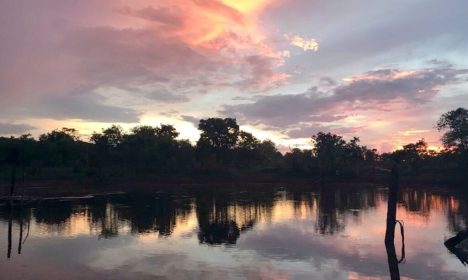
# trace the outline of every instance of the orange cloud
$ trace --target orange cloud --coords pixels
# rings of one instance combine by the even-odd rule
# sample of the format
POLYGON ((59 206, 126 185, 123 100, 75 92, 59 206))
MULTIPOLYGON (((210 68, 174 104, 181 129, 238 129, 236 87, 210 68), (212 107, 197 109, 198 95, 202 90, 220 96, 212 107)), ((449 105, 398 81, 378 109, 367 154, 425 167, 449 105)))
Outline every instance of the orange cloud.
POLYGON ((258 11, 262 9, 266 6, 272 1, 268 0, 240 0, 222 0, 222 2, 228 6, 232 7, 241 12, 246 13, 250 13, 258 11))
MULTIPOLYGON (((221 1, 211 0, 195 0, 191 2, 177 0, 155 6, 147 5, 128 7, 120 10, 125 14, 133 16, 146 21, 154 28, 161 31, 167 38, 176 39, 207 58, 225 66, 233 66, 235 70, 253 74, 242 83, 242 88, 245 89, 245 84, 256 81, 253 87, 257 90, 263 90, 266 86, 282 84, 288 77, 285 73, 277 72, 276 68, 284 64, 284 59, 289 56, 286 50, 278 50, 266 41, 269 35, 260 25, 259 15, 273 0, 244 1, 225 0, 221 1), (252 59, 264 65, 252 64, 252 59), (261 77, 253 76, 260 73, 261 77)), ((218 80, 227 80, 220 77, 218 80)))
POLYGON ((318 51, 319 47, 319 45, 316 39, 306 39, 299 36, 294 36, 292 39, 291 44, 293 45, 301 48, 305 51, 314 51, 314 52, 318 51))
POLYGON ((342 80, 347 82, 368 81, 372 81, 385 80, 387 81, 396 80, 414 77, 420 74, 421 73, 415 70, 399 70, 393 69, 391 70, 370 72, 345 78, 342 80))
POLYGON ((30 97, 68 95, 94 92, 100 88, 135 89, 161 96, 161 92, 169 92, 179 96, 196 92, 203 93, 227 87, 235 87, 246 92, 261 91, 284 84, 289 76, 277 68, 283 65, 288 54, 281 43, 274 40, 272 34, 278 30, 268 29, 260 17, 274 0, 243 1, 225 0, 183 0, 161 1, 139 0, 132 1, 112 0, 95 1, 70 5, 62 1, 54 0, 40 6, 30 4, 34 0, 26 0, 2 9, 2 15, 15 26, 15 30, 9 30, 9 44, 1 48, 4 68, 0 69, 1 94, 3 103, 16 104, 30 102, 30 97))

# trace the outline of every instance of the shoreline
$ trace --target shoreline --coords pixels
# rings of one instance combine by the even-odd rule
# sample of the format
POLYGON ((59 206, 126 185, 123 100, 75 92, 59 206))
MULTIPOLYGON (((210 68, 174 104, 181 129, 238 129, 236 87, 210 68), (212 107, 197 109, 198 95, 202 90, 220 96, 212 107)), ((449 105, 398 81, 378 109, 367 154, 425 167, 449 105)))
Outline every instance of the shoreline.
MULTIPOLYGON (((31 201, 45 199, 82 199, 105 195, 122 194, 132 192, 169 192, 184 193, 196 191, 221 191, 226 192, 249 191, 262 191, 276 189, 301 190, 327 188, 337 189, 342 188, 387 188, 390 183, 389 178, 381 177, 373 180, 362 178, 350 179, 346 178, 310 177, 273 176, 269 178, 258 176, 254 178, 250 177, 225 178, 207 176, 194 178, 170 178, 166 177, 152 178, 133 178, 104 181, 92 180, 82 181, 65 179, 57 180, 43 180, 25 181, 24 185, 20 182, 16 187, 15 193, 11 198, 8 194, 9 184, 0 184, 0 203, 10 201, 31 201)), ((407 178, 403 177, 400 183, 402 188, 408 188, 417 189, 423 187, 434 189, 458 189, 461 184, 452 185, 448 183, 432 182, 418 178, 407 178)))

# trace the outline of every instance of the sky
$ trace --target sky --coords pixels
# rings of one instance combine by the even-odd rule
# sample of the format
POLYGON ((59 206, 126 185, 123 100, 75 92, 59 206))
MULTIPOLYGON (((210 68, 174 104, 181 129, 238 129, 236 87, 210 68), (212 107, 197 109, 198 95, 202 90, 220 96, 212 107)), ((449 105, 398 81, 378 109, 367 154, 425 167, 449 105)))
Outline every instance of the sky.
POLYGON ((199 133, 196 127, 199 119, 210 117, 235 117, 243 129, 262 139, 271 139, 284 151, 295 147, 310 148, 310 137, 320 131, 336 133, 347 138, 359 136, 362 144, 386 152, 423 138, 433 147, 440 146, 440 134, 434 127, 441 113, 468 105, 468 1, 420 0, 407 1, 343 0, 338 1, 322 0, 151 0, 24 0, 20 1, 0 0, 0 135, 18 135, 29 132, 36 136, 50 130, 63 127, 77 127, 85 140, 90 133, 117 123, 125 129, 138 125, 173 124, 181 134, 180 138, 197 141, 199 133))

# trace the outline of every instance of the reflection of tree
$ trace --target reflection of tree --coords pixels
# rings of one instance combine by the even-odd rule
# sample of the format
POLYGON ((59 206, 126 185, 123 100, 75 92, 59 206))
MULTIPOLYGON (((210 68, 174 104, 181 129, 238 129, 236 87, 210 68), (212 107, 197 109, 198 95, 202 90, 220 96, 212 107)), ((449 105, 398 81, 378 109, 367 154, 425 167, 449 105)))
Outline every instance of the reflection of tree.
POLYGON ((96 229, 100 232, 100 237, 105 238, 111 238, 117 236, 119 232, 120 223, 119 214, 115 207, 112 203, 105 201, 91 201, 87 206, 88 210, 88 214, 91 222, 91 226, 96 229))
POLYGON ((334 234, 344 230, 346 223, 346 214, 351 213, 354 215, 359 215, 360 211, 376 206, 376 195, 374 189, 341 189, 330 187, 323 187, 320 192, 317 199, 317 209, 316 230, 321 234, 334 234))
POLYGON ((241 233, 252 228, 257 221, 263 217, 271 218, 271 209, 273 205, 273 195, 263 194, 263 198, 252 200, 243 198, 236 195, 229 195, 210 192, 205 192, 196 195, 196 201, 197 203, 196 210, 199 227, 199 231, 198 236, 200 243, 215 244, 235 244, 241 233))
POLYGON ((118 235, 119 227, 118 214, 114 206, 110 204, 106 204, 106 210, 104 218, 101 222, 101 236, 105 238, 108 238, 113 237, 118 235))
POLYGON ((402 193, 401 198, 403 205, 408 211, 417 213, 424 217, 428 217, 432 207, 437 209, 445 203, 440 196, 435 196, 425 191, 415 190, 408 190, 402 193))
POLYGON ((199 224, 200 228, 200 231, 198 236, 201 243, 214 244, 235 244, 240 235, 240 231, 238 226, 235 221, 216 221, 205 223, 204 221, 200 221, 203 222, 199 224))
MULTIPOLYGON (((51 200, 42 201, 32 205, 28 213, 33 213, 36 223, 40 223, 45 230, 51 232, 63 233, 68 231, 72 232, 77 223, 86 222, 89 229, 99 233, 99 237, 109 238, 117 236, 124 225, 129 225, 132 233, 144 233, 157 232, 163 236, 167 236, 171 234, 176 224, 177 217, 183 219, 188 216, 192 209, 190 200, 184 199, 177 199, 167 194, 157 194, 131 193, 133 194, 104 197, 98 197, 93 199, 69 201, 51 200)), ((8 219, 8 217, 1 216, 6 214, 0 211, 0 218, 8 219)))
POLYGON ((447 206, 447 211, 448 227, 451 232, 458 232, 466 228, 468 220, 467 210, 465 206, 453 207, 450 203, 448 207, 447 206))
POLYGON ((130 222, 132 232, 137 233, 159 232, 160 235, 166 236, 170 235, 176 225, 176 216, 186 216, 190 213, 191 209, 190 205, 176 200, 168 194, 159 194, 155 196, 142 193, 134 193, 124 197, 126 198, 122 202, 127 207, 120 207, 116 209, 120 212, 120 218, 130 222))
POLYGON ((36 208, 34 212, 35 220, 39 223, 43 223, 49 225, 55 225, 59 227, 63 225, 67 220, 69 220, 73 212, 73 206, 72 202, 68 201, 45 201, 39 203, 36 208))
POLYGON ((344 228, 344 219, 342 214, 338 212, 337 197, 337 193, 327 189, 323 189, 320 194, 318 204, 318 214, 316 227, 317 231, 321 234, 333 234, 342 231, 344 228))
POLYGON ((468 195, 465 191, 461 190, 456 193, 457 200, 451 196, 448 202, 447 212, 449 225, 449 229, 454 233, 459 232, 468 228, 468 195))
POLYGON ((196 209, 199 227, 198 238, 201 243, 216 244, 235 244, 240 234, 240 231, 237 223, 228 216, 228 202, 226 197, 219 196, 215 199, 213 193, 206 193, 202 195, 198 195, 196 199, 197 203, 196 209))
POLYGON ((29 209, 24 209, 21 207, 10 207, 9 206, 0 209, 0 218, 8 220, 7 239, 7 258, 11 258, 12 249, 13 243, 13 233, 17 228, 18 234, 17 253, 21 255, 23 245, 26 241, 29 235, 30 223, 31 217, 31 213, 29 209), (24 232, 26 229, 26 233, 24 232))
POLYGON ((303 215, 304 210, 306 215, 315 217, 315 228, 318 233, 323 234, 334 234, 343 231, 346 225, 346 220, 350 214, 354 217, 359 218, 360 211, 377 206, 377 196, 375 188, 342 188, 331 186, 324 186, 318 189, 313 189, 315 192, 308 190, 297 190, 286 193, 287 199, 292 201, 294 209, 295 216, 303 215))
POLYGON ((450 231, 455 233, 465 229, 468 224, 468 211, 467 207, 468 203, 468 196, 462 192, 456 193, 455 195, 444 193, 431 192, 424 190, 407 189, 409 190, 403 190, 400 196, 401 205, 409 212, 416 214, 428 220, 430 216, 431 211, 435 210, 440 211, 442 210, 447 213, 448 226, 450 231))

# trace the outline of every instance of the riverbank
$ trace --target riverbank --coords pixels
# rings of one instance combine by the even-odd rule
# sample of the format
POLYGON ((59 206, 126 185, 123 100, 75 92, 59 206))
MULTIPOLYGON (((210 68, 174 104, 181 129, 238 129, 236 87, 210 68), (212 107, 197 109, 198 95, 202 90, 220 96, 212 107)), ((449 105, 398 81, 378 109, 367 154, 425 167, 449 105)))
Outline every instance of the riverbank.
MULTIPOLYGON (((102 180, 90 178, 85 180, 68 179, 52 180, 30 180, 23 182, 16 182, 14 195, 10 198, 10 185, 6 183, 0 184, 0 201, 8 201, 12 199, 18 202, 32 200, 48 198, 84 198, 90 196, 114 193, 123 193, 136 191, 149 192, 163 192, 167 191, 183 193, 187 191, 199 191, 210 190, 230 192, 239 191, 266 190, 286 188, 296 190, 301 190, 315 187, 331 189, 335 188, 374 187, 386 188, 390 183, 390 178, 384 174, 367 178, 317 177, 293 175, 251 174, 253 175, 240 177, 216 176, 147 176, 102 180)), ((441 180, 430 180, 425 176, 412 177, 402 176, 401 181, 401 188, 418 188, 422 187, 445 188, 451 186, 450 182, 441 180)), ((452 184, 452 188, 459 189, 463 187, 463 183, 458 184, 452 184)))

